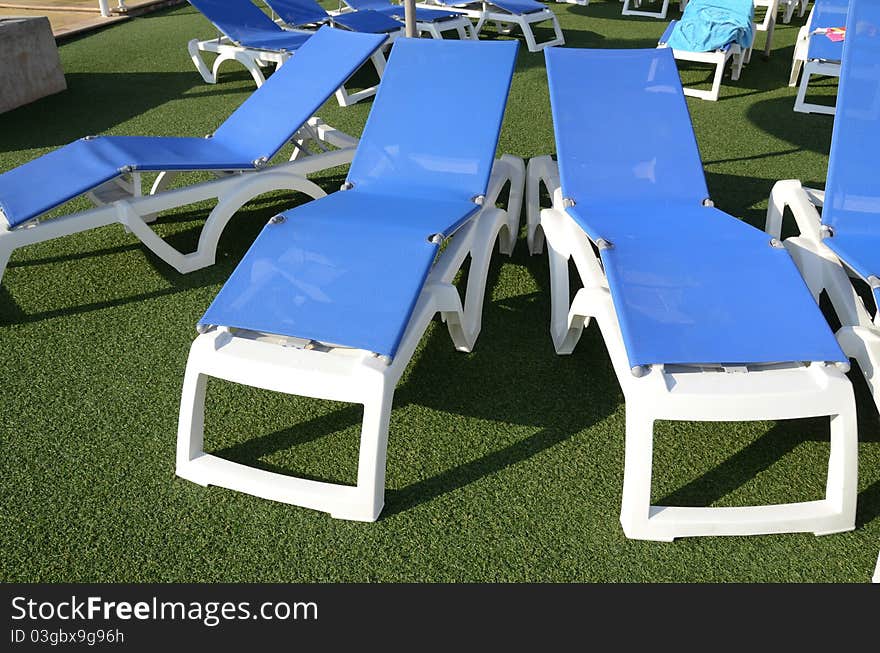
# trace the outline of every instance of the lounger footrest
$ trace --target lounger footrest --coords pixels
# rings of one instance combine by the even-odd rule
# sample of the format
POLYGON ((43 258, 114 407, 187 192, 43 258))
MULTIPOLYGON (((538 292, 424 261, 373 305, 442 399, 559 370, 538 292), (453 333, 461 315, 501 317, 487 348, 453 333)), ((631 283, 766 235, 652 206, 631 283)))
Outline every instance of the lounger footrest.
POLYGON ((176 471, 178 476, 203 486, 216 486, 253 495, 261 498, 327 512, 337 518, 359 521, 375 521, 378 513, 374 514, 372 505, 365 505, 360 511, 356 507, 363 494, 355 487, 288 476, 251 467, 208 454, 203 454, 179 466, 176 471))
POLYGON ((644 531, 627 529, 627 536, 636 539, 660 540, 691 536, 727 536, 782 533, 809 532, 819 535, 850 531, 854 529, 854 522, 843 513, 840 506, 827 500, 748 507, 718 507, 712 508, 651 506, 644 531))

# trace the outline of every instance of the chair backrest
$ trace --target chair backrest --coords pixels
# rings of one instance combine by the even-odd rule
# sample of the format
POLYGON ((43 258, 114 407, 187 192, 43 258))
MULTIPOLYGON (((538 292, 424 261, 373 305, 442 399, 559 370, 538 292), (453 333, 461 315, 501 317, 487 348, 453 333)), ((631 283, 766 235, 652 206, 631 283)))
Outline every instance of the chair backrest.
POLYGON ((574 200, 579 207, 610 207, 623 203, 684 204, 697 205, 708 196, 702 165, 672 52, 667 49, 594 50, 547 48, 545 54, 562 190, 565 196, 574 200), (601 115, 595 114, 594 101, 596 94, 603 98, 601 115), (585 87, 583 79, 602 80, 598 85, 585 87))
POLYGON ((856 221, 863 224, 866 219, 878 219, 875 233, 880 233, 880 186, 878 182, 877 163, 880 156, 880 41, 880 4, 875 0, 852 0, 849 9, 828 170, 825 201, 822 213, 823 223, 833 227, 856 221))
POLYGON ((374 192, 417 197, 440 196, 447 199, 468 199, 486 192, 516 57, 517 41, 481 42, 467 40, 399 39, 395 44, 347 178, 357 188, 374 192))
MULTIPOLYGON (((345 4, 356 10, 372 10, 387 11, 393 4, 387 0, 345 0, 345 4)), ((401 12, 403 11, 403 7, 401 7, 401 12)))
POLYGON ((299 48, 294 56, 272 75, 217 129, 213 138, 235 151, 246 152, 250 160, 262 157, 271 158, 314 113, 369 57, 386 40, 384 35, 364 34, 322 27, 299 48))
POLYGON ((316 23, 324 21, 328 18, 329 14, 316 0, 265 0, 266 4, 288 25, 304 25, 310 23, 316 23))
MULTIPOLYGON (((816 0, 814 7, 810 14, 809 25, 810 30, 839 27, 843 27, 847 19, 849 0, 816 0)), ((810 38, 807 58, 834 61, 839 61, 842 55, 842 43, 830 40, 823 34, 816 34, 810 38)))
POLYGON ((187 0, 221 32, 237 43, 246 43, 250 38, 264 36, 268 32, 277 32, 282 31, 281 27, 273 22, 271 18, 248 0, 187 0))

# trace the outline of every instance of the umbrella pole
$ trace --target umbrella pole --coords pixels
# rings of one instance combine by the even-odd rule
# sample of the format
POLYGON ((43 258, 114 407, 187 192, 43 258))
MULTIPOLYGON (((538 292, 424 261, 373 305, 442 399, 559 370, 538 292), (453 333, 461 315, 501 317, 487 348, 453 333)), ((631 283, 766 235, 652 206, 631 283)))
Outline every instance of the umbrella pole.
POLYGON ((406 37, 413 38, 417 37, 416 24, 415 0, 404 0, 405 16, 405 33, 406 37))

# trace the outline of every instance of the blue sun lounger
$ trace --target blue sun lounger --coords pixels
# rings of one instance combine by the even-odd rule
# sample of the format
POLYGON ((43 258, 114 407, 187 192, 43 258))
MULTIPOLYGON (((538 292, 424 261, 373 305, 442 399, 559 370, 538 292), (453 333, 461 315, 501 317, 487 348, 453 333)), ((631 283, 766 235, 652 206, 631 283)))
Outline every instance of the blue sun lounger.
POLYGON ((329 512, 337 518, 374 521, 383 507, 385 464, 389 418, 395 386, 432 317, 440 312, 458 349, 469 352, 478 334, 489 260, 495 241, 509 254, 516 239, 524 171, 522 160, 506 156, 493 162, 517 49, 514 41, 489 43, 467 40, 398 39, 342 190, 271 219, 201 319, 190 353, 183 386, 178 435, 177 475, 200 484, 220 486, 279 501, 329 512), (291 477, 254 468, 205 453, 203 439, 205 388, 208 376, 285 393, 362 404, 364 408, 356 486, 291 477), (467 257, 471 260, 464 303, 452 281, 467 257), (510 187, 507 211, 496 207, 502 187, 510 187), (461 134, 460 107, 469 107, 468 134, 461 134), (427 130, 422 119, 427 115, 435 116, 427 130))
MULTIPOLYGON (((219 68, 225 61, 234 60, 245 66, 259 88, 266 80, 261 67, 272 65, 280 67, 312 36, 313 31, 285 30, 249 0, 187 0, 217 28, 219 34, 218 38, 201 41, 194 39, 188 43, 188 51, 193 62, 205 82, 211 84, 216 83, 219 68), (204 62, 202 52, 209 52, 217 55, 211 68, 204 62)), ((335 95, 340 106, 348 106, 376 94, 375 85, 351 94, 341 84, 335 95)), ((385 58, 378 49, 370 58, 380 77, 384 68, 385 58)))
POLYGON ((841 326, 837 333, 837 338, 846 356, 856 361, 867 382, 878 410, 880 406, 880 301, 880 185, 877 180, 875 159, 880 146, 880 4, 870 0, 851 0, 847 22, 847 35, 843 49, 841 74, 825 191, 806 188, 797 180, 780 181, 773 188, 769 203, 766 230, 775 237, 780 239, 785 208, 790 209, 799 233, 785 241, 815 298, 826 292, 841 326))
POLYGON ((535 0, 495 0, 483 2, 444 0, 432 0, 419 6, 429 9, 439 7, 460 13, 476 20, 475 33, 479 35, 484 25, 489 22, 494 23, 505 33, 510 33, 516 25, 521 29, 529 51, 536 52, 550 46, 564 45, 564 37, 555 14, 544 4, 535 0), (555 36, 538 44, 532 30, 532 25, 545 22, 550 22, 555 36))
POLYGON ((709 195, 674 59, 668 50, 587 50, 554 48, 545 52, 559 164, 547 157, 531 160, 526 180, 531 251, 539 252, 546 237, 550 261, 552 302, 551 334, 558 354, 571 353, 591 317, 598 322, 626 402, 626 450, 621 522, 628 538, 661 540, 700 535, 738 535, 803 531, 826 533, 853 529, 855 516, 857 442, 854 397, 845 373, 846 360, 785 248, 759 230, 714 208, 709 195), (653 426, 656 420, 729 421, 773 420, 830 416, 831 450, 826 496, 818 501, 744 507, 671 507, 651 505, 653 426), (574 261, 583 285, 570 302, 569 259, 574 261), (553 207, 540 211, 540 184, 549 191, 553 207), (584 115, 602 115, 602 121, 583 120, 584 115))
MULTIPOLYGON (((442 33, 454 30, 460 39, 477 39, 472 23, 468 17, 456 12, 439 9, 431 9, 423 7, 416 7, 416 27, 419 34, 428 33, 432 38, 443 39, 442 33)), ((394 4, 388 0, 345 0, 346 5, 357 11, 369 10, 382 13, 402 23, 405 21, 404 7, 400 4, 394 4)))
POLYGON ((789 84, 792 88, 797 84, 799 75, 801 77, 794 110, 798 112, 834 115, 835 111, 834 106, 806 102, 806 95, 812 75, 839 77, 844 41, 832 41, 826 34, 828 29, 844 27, 846 23, 849 0, 816 0, 807 22, 800 30, 795 47, 789 84))
POLYGON ((155 254, 183 273, 212 264, 221 232, 234 213, 253 197, 274 190, 288 189, 302 191, 315 198, 324 192, 304 176, 309 173, 346 164, 351 160, 357 140, 335 131, 312 114, 384 42, 384 36, 349 33, 327 27, 318 31, 301 49, 296 58, 252 94, 209 138, 88 136, 0 175, 0 279, 13 249, 117 222, 127 227, 155 254), (205 223, 196 253, 182 254, 163 241, 146 224, 156 213, 213 198, 219 201, 205 223), (166 191, 177 171, 213 171, 221 177, 217 180, 166 191), (86 193, 98 207, 42 221, 41 216, 86 193), (273 158, 293 137, 299 156, 293 161, 269 166, 273 158), (309 156, 305 146, 311 139, 339 149, 309 156), (142 173, 159 173, 148 196, 141 196, 142 173))
POLYGON ((381 13, 369 10, 344 13, 330 14, 315 0, 264 0, 270 8, 284 23, 291 27, 306 28, 311 25, 331 24, 354 31, 381 34, 400 33, 402 24, 392 18, 381 13))

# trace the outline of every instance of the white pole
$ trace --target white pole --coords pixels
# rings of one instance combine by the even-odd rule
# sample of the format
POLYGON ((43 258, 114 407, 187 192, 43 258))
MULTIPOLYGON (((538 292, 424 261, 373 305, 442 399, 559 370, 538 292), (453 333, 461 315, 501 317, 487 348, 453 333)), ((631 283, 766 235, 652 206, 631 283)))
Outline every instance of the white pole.
POLYGON ((417 37, 416 24, 416 19, 415 0, 404 0, 405 16, 405 33, 406 37, 413 38, 417 37))
POLYGON ((102 17, 108 17, 111 15, 109 9, 108 0, 99 0, 99 4, 100 12, 102 17))

